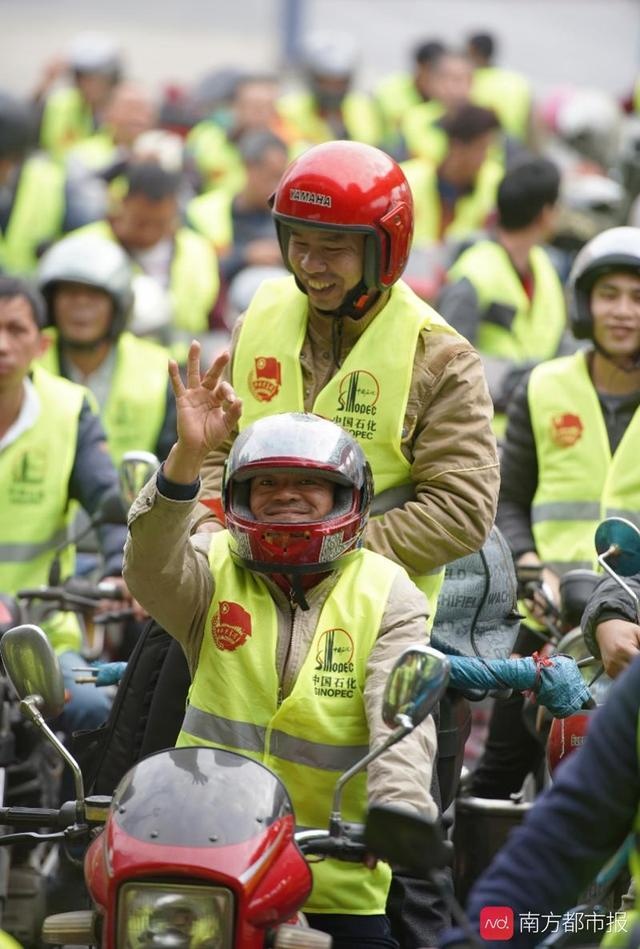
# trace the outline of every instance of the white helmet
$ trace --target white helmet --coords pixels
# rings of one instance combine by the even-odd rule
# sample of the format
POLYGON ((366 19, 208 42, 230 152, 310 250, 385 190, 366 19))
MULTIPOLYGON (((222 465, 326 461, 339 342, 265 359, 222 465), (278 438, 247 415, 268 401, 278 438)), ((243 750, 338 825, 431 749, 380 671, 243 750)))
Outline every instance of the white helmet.
POLYGON ((303 43, 301 60, 304 67, 310 74, 317 76, 346 79, 350 78, 357 66, 358 54, 357 46, 351 35, 344 33, 330 33, 318 32, 310 35, 303 43))
POLYGON ((77 283, 102 290, 111 296, 114 307, 114 315, 109 336, 116 338, 123 330, 130 312, 133 300, 132 283, 132 266, 128 256, 117 243, 99 235, 78 233, 69 235, 52 246, 42 257, 38 271, 38 285, 49 305, 49 325, 53 323, 50 295, 56 283, 63 281, 77 283))
POLYGON ((118 75, 122 66, 120 50, 114 40, 108 35, 98 32, 83 32, 75 37, 70 44, 67 56, 70 67, 78 73, 97 73, 118 75))

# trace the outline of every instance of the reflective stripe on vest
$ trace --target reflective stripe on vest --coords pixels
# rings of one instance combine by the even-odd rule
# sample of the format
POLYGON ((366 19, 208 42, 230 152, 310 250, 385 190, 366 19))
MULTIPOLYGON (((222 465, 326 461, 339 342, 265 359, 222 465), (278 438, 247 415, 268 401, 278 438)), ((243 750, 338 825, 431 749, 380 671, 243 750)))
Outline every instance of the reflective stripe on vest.
MULTIPOLYGON (((116 346, 116 363, 107 401, 102 418, 112 459, 117 465, 126 451, 139 450, 155 452, 166 411, 168 377, 167 373, 168 351, 153 342, 136 338, 132 333, 124 332, 119 337, 116 346)), ((45 368, 56 375, 60 372, 59 353, 55 331, 47 330, 53 341, 40 361, 45 368)))
POLYGON ((528 400, 538 460, 538 484, 531 511, 533 532, 537 551, 542 560, 562 565, 561 573, 580 562, 589 562, 595 570, 597 564, 594 543, 595 531, 599 521, 615 512, 640 525, 640 484, 637 477, 637 447, 640 436, 640 412, 636 411, 613 457, 597 393, 589 376, 585 352, 579 352, 574 355, 541 364, 532 371, 528 387, 528 400))
MULTIPOLYGON (((483 164, 477 177, 473 191, 460 198, 455 205, 453 221, 445 228, 445 237, 464 237, 484 227, 489 216, 494 210, 498 185, 504 174, 504 166, 494 159, 488 158, 483 164)), ((416 158, 401 163, 401 167, 406 176, 412 191, 414 202, 414 242, 434 243, 440 240, 441 204, 438 190, 436 170, 431 163, 420 158, 416 158)))
MULTIPOLYGON (((411 382, 416 345, 421 330, 458 334, 429 306, 420 299, 400 280, 392 287, 388 303, 375 317, 348 354, 339 370, 318 395, 312 411, 339 424, 359 442, 372 468, 376 494, 410 484, 410 464, 401 451, 402 430, 411 382)), ((233 384, 243 399, 242 427, 265 415, 289 411, 304 411, 303 381, 299 358, 307 328, 308 308, 307 297, 297 289, 293 278, 288 277, 263 282, 246 313, 237 342, 233 365, 233 384)), ((442 568, 431 574, 411 577, 430 600, 432 617, 444 573, 442 568)))
MULTIPOLYGON (((219 274, 215 252, 210 242, 203 236, 186 227, 181 227, 176 232, 174 239, 174 252, 171 264, 169 292, 172 306, 172 326, 177 329, 192 332, 203 332, 208 329, 210 312, 216 301, 219 291, 219 274)), ((107 220, 101 220, 84 226, 72 232, 74 234, 95 234, 115 242, 115 236, 107 220)))
MULTIPOLYGON (((0 472, 3 544, 0 548, 0 590, 13 596, 21 588, 46 584, 55 548, 65 540, 69 512, 68 499, 69 481, 75 458, 79 416, 86 393, 83 388, 38 368, 33 372, 33 382, 40 401, 40 413, 34 425, 0 452, 0 472)), ((56 621, 57 635, 53 636, 48 628, 55 649, 79 648, 79 628, 74 617, 71 622, 56 621)), ((61 558, 62 577, 68 577, 72 571, 74 556, 73 549, 67 549, 61 558)))
POLYGON ((4 233, 0 232, 0 270, 17 274, 30 274, 37 268, 37 250, 42 243, 57 238, 61 233, 65 207, 64 174, 61 168, 45 157, 35 156, 25 161, 21 169, 15 197, 9 220, 4 233))
MULTIPOLYGON (((368 745, 341 747, 295 738, 280 731, 272 730, 269 734, 269 747, 272 754, 278 758, 310 767, 342 772, 348 770, 368 753, 369 749, 368 745)), ((205 741, 230 747, 248 754, 256 754, 261 755, 265 747, 267 728, 206 713, 191 705, 187 709, 183 723, 183 730, 192 736, 205 741)))
POLYGON ((533 299, 529 299, 505 249, 495 241, 481 241, 471 247, 460 256, 448 272, 448 279, 452 282, 466 277, 475 289, 481 311, 481 321, 478 328, 476 346, 479 352, 520 362, 528 360, 545 360, 554 356, 566 325, 566 317, 563 290, 557 273, 545 251, 538 246, 531 249, 529 260, 534 286, 533 299), (488 309, 495 303, 514 308, 515 312, 512 322, 508 326, 492 321, 488 309))
MULTIPOLYGON (((338 579, 323 605, 311 645, 290 694, 281 699, 276 662, 278 622, 275 604, 262 578, 235 564, 229 553, 227 532, 213 537, 209 558, 216 591, 207 615, 198 665, 189 695, 189 707, 177 744, 214 744, 251 755, 273 769, 282 778, 294 804, 297 822, 304 826, 327 827, 337 775, 368 750, 369 734, 363 697, 368 659, 376 641, 391 587, 402 568, 369 551, 359 550, 345 560, 338 579), (195 735, 187 726, 198 729, 195 735)), ((380 864, 373 873, 360 866, 328 860, 313 867, 314 888, 307 908, 313 912, 383 913, 389 878, 388 868, 380 864)), ((366 775, 360 775, 346 786, 343 813, 346 820, 362 820, 366 807, 366 775)))

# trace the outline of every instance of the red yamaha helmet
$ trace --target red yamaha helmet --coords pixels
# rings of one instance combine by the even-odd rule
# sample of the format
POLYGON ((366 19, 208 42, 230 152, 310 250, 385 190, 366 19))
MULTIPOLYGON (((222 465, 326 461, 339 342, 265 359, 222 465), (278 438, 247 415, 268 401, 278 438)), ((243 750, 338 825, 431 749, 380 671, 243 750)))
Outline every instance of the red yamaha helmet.
POLYGON ((222 500, 234 558, 248 568, 259 572, 295 575, 318 573, 333 569, 345 554, 361 545, 373 491, 371 470, 362 450, 355 440, 336 424, 313 414, 285 413, 259 419, 240 433, 233 445, 225 466, 222 491, 222 500), (335 484, 333 509, 327 516, 314 522, 294 523, 259 523, 252 514, 249 505, 250 478, 273 471, 313 471, 335 484))
POLYGON ((370 145, 352 141, 331 141, 310 148, 288 166, 272 199, 272 210, 283 257, 290 270, 288 257, 289 227, 293 225, 315 226, 335 230, 349 230, 365 234, 364 282, 368 291, 388 289, 399 279, 406 265, 413 235, 413 201, 409 185, 399 165, 384 152, 370 145))

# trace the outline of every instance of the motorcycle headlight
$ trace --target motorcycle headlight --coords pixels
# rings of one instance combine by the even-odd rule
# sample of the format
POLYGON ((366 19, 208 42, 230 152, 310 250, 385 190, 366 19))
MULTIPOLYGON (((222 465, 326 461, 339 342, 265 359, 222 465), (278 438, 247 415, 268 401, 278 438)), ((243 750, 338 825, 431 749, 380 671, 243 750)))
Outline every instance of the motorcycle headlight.
POLYGON ((223 888, 191 885, 152 883, 130 883, 124 885, 119 892, 117 922, 117 946, 121 949, 153 949, 231 949, 233 930, 233 897, 231 891, 223 888))

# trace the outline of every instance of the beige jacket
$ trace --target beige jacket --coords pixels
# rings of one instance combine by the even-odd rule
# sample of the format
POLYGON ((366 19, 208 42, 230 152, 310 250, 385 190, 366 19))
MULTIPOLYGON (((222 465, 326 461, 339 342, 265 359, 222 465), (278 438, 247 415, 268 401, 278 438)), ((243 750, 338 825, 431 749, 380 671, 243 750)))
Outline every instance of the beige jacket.
MULTIPOLYGON (((124 577, 131 592, 161 626, 182 644, 192 674, 197 664, 208 609, 215 590, 208 559, 210 534, 189 535, 195 501, 174 501, 159 495, 154 477, 143 489, 131 509, 129 517, 130 530, 125 549, 124 577)), ((400 574, 393 584, 376 644, 368 659, 365 692, 365 703, 372 747, 382 742, 390 733, 381 716, 382 698, 387 677, 396 659, 405 647, 426 640, 426 599, 405 574, 400 574)), ((429 792, 436 751, 436 738, 434 720, 430 717, 411 734, 370 766, 368 773, 369 801, 393 802, 435 818, 436 808, 429 792)), ((293 610, 287 598, 275 584, 268 583, 277 609, 279 629, 277 663, 283 695, 290 692, 308 651, 324 600, 336 580, 336 574, 332 574, 307 593, 310 611, 293 610)))
MULTIPOLYGON (((423 330, 417 342, 413 374, 403 428, 402 451, 410 463, 416 498, 368 523, 365 545, 405 567, 411 574, 421 575, 480 548, 493 525, 499 486, 499 472, 496 442, 491 426, 493 410, 480 357, 468 341, 461 336, 423 330)), ((362 319, 326 317, 310 309, 307 332, 301 352, 305 410, 311 411, 316 396, 337 371, 336 355, 341 362, 387 302, 388 294, 362 319), (342 326, 341 337, 335 331, 342 326)), ((231 440, 209 456, 203 469, 202 497, 219 497, 223 465, 231 444, 231 440)), ((240 397, 244 395, 246 381, 234 377, 232 359, 229 377, 240 397)), ((212 515, 202 506, 195 517, 198 524, 212 515)), ((231 348, 233 353, 241 325, 241 318, 234 328, 231 348)))

